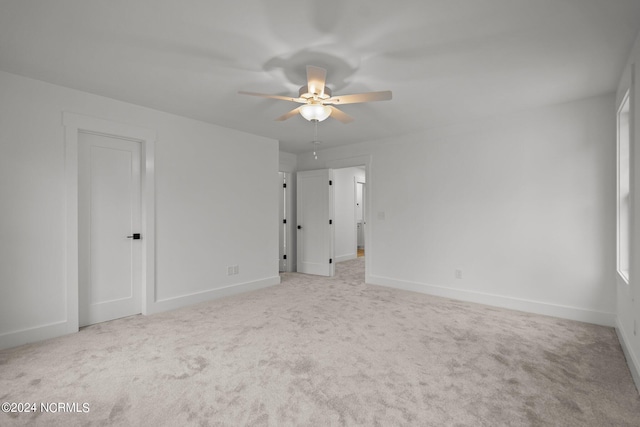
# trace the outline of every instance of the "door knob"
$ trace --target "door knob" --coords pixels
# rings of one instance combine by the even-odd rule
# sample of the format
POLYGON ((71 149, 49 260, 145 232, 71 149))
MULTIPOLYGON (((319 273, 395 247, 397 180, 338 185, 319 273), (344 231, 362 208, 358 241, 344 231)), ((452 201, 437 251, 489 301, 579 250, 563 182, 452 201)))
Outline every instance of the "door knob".
POLYGON ((139 233, 135 233, 132 235, 126 237, 129 238, 130 238, 134 240, 138 240, 141 239, 141 234, 139 233))
POLYGON ((299 225, 298 224, 297 229, 301 230, 299 229, 302 229, 302 227, 303 226, 299 225))

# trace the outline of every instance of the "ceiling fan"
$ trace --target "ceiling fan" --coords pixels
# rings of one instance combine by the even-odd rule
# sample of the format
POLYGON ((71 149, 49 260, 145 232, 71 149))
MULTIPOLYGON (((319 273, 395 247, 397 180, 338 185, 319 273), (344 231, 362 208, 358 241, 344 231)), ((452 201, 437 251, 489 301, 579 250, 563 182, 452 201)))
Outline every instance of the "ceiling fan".
POLYGON ((275 119, 277 121, 283 121, 292 117, 299 113, 307 120, 319 122, 331 117, 343 123, 348 123, 354 120, 352 117, 335 107, 337 105, 389 100, 392 99, 392 91, 386 91, 373 92, 336 96, 332 96, 331 90, 325 85, 327 71, 319 67, 307 65, 306 69, 307 73, 307 85, 300 87, 298 98, 275 95, 271 95, 253 92, 239 91, 239 94, 289 101, 304 104, 275 119))

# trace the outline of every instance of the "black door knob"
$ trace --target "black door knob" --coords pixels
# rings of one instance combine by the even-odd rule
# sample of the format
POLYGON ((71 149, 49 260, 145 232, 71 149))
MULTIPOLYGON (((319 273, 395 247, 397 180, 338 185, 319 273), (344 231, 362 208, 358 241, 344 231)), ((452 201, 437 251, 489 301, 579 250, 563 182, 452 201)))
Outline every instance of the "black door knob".
POLYGON ((139 233, 135 233, 132 235, 126 237, 129 238, 130 238, 134 240, 138 240, 141 239, 141 234, 139 233))
POLYGON ((299 230, 303 228, 301 227, 303 226, 299 225, 297 227, 299 230))

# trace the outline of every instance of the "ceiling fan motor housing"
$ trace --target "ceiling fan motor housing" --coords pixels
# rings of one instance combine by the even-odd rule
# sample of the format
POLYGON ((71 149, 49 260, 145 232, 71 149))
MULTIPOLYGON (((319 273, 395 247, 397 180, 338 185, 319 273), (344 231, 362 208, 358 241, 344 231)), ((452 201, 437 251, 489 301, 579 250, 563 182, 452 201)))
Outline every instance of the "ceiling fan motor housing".
POLYGON ((307 84, 299 89, 299 97, 305 99, 311 99, 315 97, 321 100, 325 100, 330 98, 332 94, 331 90, 325 86, 323 92, 324 93, 310 93, 308 86, 307 84))

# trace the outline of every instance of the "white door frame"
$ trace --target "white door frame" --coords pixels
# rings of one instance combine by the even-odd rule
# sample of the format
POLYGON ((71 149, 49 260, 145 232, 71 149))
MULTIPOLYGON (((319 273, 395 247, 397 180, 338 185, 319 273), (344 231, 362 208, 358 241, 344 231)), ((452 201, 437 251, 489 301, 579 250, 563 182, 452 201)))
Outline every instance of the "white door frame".
POLYGON ((373 271, 373 261, 372 252, 374 248, 369 218, 372 204, 371 203, 372 199, 371 195, 372 183, 372 154, 359 156, 329 161, 325 162, 324 167, 332 169, 337 169, 351 167, 365 166, 365 181, 366 181, 364 198, 365 208, 363 220, 366 222, 365 230, 365 282, 369 284, 370 280, 371 271, 373 271))
POLYGON ((66 205, 66 246, 65 250, 66 262, 67 318, 68 333, 77 332, 79 328, 78 271, 78 132, 83 132, 135 141, 141 143, 141 171, 142 259, 142 313, 147 314, 155 299, 155 169, 154 162, 156 133, 148 129, 78 114, 63 111, 63 124, 65 128, 65 183, 66 205))
MULTIPOLYGON (((286 260, 284 272, 293 272, 296 257, 294 252, 296 248, 293 244, 293 236, 295 236, 294 217, 292 213, 294 208, 292 205, 292 192, 294 188, 292 176, 292 172, 287 172, 279 171, 279 174, 283 174, 284 182, 286 183, 286 187, 282 188, 283 182, 279 176, 278 182, 279 196, 284 196, 284 202, 283 211, 286 222, 284 225, 279 222, 279 227, 284 227, 285 233, 285 237, 284 241, 287 259, 286 260)), ((279 263, 279 269, 281 266, 281 260, 279 263)))

